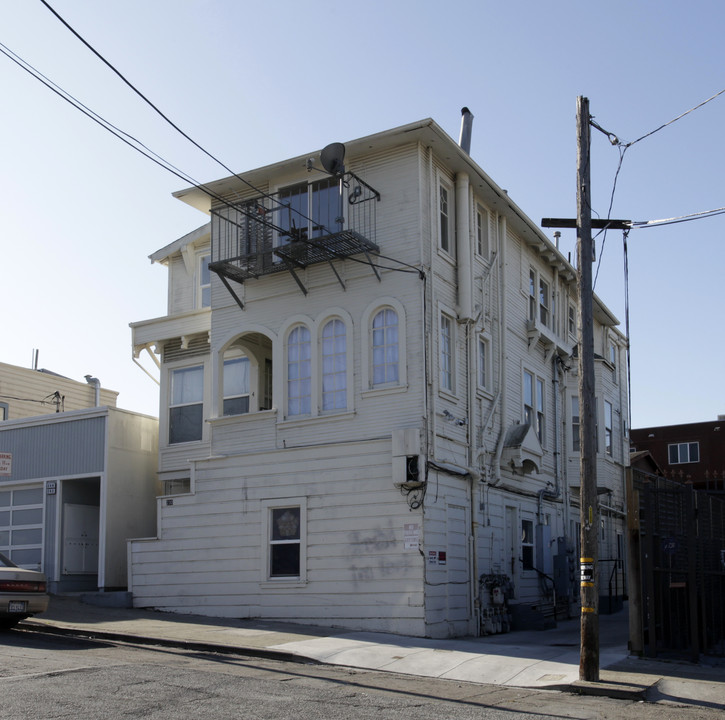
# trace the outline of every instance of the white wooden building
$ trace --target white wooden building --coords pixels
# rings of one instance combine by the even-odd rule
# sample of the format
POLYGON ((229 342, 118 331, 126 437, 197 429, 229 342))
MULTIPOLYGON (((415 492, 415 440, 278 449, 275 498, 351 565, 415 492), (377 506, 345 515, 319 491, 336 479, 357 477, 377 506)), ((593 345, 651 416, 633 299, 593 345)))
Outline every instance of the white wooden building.
MULTIPOLYGON (((505 629, 509 613, 517 624, 571 609, 579 594, 575 575, 579 485, 575 270, 554 244, 435 122, 429 119, 346 143, 343 171, 339 146, 298 157, 175 194, 210 217, 210 222, 150 256, 169 270, 169 315, 132 324, 134 350, 158 356, 161 370, 159 473, 166 493, 159 499, 157 536, 129 542, 129 583, 135 606, 229 617, 260 617, 441 638, 505 629)), ((605 587, 613 567, 617 595, 622 593, 623 484, 627 445, 626 340, 605 305, 595 299, 601 532, 601 572, 605 587)))

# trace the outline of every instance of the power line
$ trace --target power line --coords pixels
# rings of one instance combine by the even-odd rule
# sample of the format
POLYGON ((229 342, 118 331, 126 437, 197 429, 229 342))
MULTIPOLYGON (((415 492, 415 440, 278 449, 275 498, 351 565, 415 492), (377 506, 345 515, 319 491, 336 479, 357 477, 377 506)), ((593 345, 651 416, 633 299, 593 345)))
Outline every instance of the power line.
MULTIPOLYGON (((187 134, 152 102, 110 62, 87 41, 45 0, 41 0, 42 4, 81 42, 128 86, 135 93, 175 130, 202 152, 217 163, 234 177, 259 195, 283 207, 287 207, 279 198, 262 190, 246 179, 235 172, 223 162, 187 134)), ((161 158, 155 152, 148 150, 156 157, 166 163, 163 167, 195 186, 226 206, 232 208, 233 204, 215 193, 174 166, 161 158)), ((378 265, 379 268, 400 272, 420 274, 421 270, 399 260, 378 254, 380 258, 410 268, 406 270, 398 267, 387 267, 378 265)), ((309 222, 313 221, 305 213, 295 210, 300 218, 309 222)), ((363 264, 371 264, 367 261, 352 257, 347 258, 353 261, 363 264)), ((133 138, 142 147, 149 149, 137 140, 133 138)), ((107 129, 115 127, 109 123, 107 129)), ((126 133, 122 133, 128 137, 133 137, 126 133)))
POLYGON ((625 144, 625 147, 630 147, 644 139, 651 136, 689 114, 700 108, 725 93, 725 88, 712 96, 667 122, 637 139, 631 142, 625 144))
POLYGON ((142 154, 165 169, 170 171, 182 180, 203 188, 190 176, 156 153, 135 137, 119 128, 94 111, 37 69, 5 45, 0 42, 0 52, 60 97, 99 125, 142 154))
MULTIPOLYGON (((86 40, 45 0, 40 0, 43 5, 83 44, 113 72, 135 93, 175 130, 183 137, 229 173, 256 193, 282 206, 285 204, 279 199, 257 187, 252 183, 236 173, 222 161, 206 149, 187 134, 152 102, 109 61, 86 40)), ((311 219, 299 211, 295 211, 304 219, 310 223, 311 219)))
MULTIPOLYGON (((229 208, 236 208, 234 204, 164 158, 131 134, 119 128, 86 105, 45 75, 1 42, 0 52, 61 98, 140 154, 187 183, 191 184, 221 204, 229 208)), ((419 269, 395 258, 377 254, 380 258, 405 267, 394 267, 377 264, 378 269, 409 273, 421 273, 419 269)), ((285 206, 279 199, 261 191, 239 176, 235 175, 252 189, 280 205, 285 206)), ((351 261, 368 265, 369 261, 348 256, 351 261)), ((303 220, 311 221, 303 213, 296 211, 303 220)))
POLYGON ((657 220, 633 222, 632 227, 636 229, 644 229, 649 227, 653 227, 679 223, 697 220, 715 216, 725 213, 725 207, 721 207, 713 210, 699 212, 677 217, 657 220))
MULTIPOLYGON (((626 143, 621 142, 615 134, 603 128, 590 117, 589 124, 607 137, 612 145, 618 147, 620 156, 613 182, 607 218, 610 219, 617 185, 617 181, 623 165, 623 161, 627 150, 637 143, 651 136, 698 109, 725 93, 725 88, 702 102, 633 141, 626 143)), ((721 209, 665 220, 652 221, 640 223, 633 223, 633 227, 641 228, 659 225, 672 224, 716 215, 725 210, 721 209)), ((606 242, 607 227, 602 231, 604 235, 598 261, 594 282, 595 288, 606 242)))

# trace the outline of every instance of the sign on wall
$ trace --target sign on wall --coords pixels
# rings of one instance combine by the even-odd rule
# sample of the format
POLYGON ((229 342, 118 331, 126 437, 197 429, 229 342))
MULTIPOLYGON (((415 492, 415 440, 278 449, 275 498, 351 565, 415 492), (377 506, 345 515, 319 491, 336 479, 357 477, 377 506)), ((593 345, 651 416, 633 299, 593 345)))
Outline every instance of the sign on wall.
POLYGON ((12 473, 12 453, 8 452, 0 452, 0 476, 10 476, 12 473))
POLYGON ((420 527, 418 523, 410 523, 404 525, 404 549, 418 549, 420 540, 420 527))

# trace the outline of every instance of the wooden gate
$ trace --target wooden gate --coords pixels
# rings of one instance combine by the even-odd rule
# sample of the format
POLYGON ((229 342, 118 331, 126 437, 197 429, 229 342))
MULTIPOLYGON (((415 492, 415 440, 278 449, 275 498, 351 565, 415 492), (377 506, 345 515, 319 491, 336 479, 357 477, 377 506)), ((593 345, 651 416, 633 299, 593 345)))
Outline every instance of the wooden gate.
POLYGON ((630 552, 634 573, 632 580, 639 585, 635 591, 634 608, 641 614, 631 631, 633 651, 641 648, 650 658, 660 655, 683 656, 697 663, 700 654, 725 656, 725 501, 704 491, 695 491, 690 483, 680 483, 631 468, 629 479, 629 516, 630 552))

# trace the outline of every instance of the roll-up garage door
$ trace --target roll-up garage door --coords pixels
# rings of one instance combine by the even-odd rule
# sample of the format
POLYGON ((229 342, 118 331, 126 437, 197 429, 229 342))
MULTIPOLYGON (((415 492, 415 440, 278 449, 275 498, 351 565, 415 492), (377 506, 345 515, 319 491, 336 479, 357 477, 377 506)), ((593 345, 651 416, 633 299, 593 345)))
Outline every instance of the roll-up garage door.
POLYGON ((42 560, 43 532, 43 486, 39 485, 34 487, 17 488, 0 490, 0 551, 20 566, 31 569, 40 569, 42 560))

